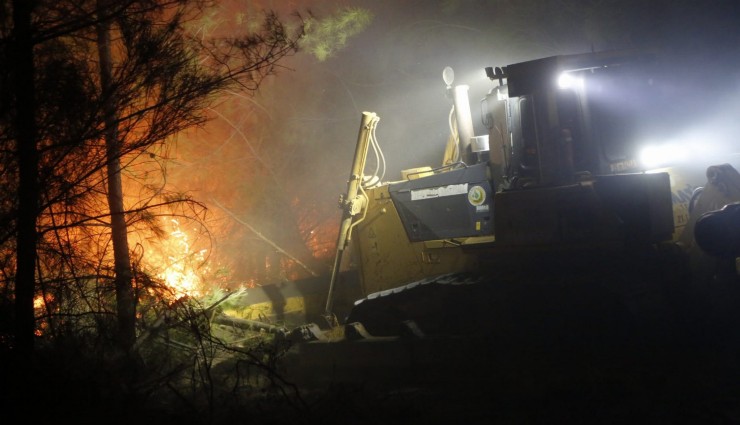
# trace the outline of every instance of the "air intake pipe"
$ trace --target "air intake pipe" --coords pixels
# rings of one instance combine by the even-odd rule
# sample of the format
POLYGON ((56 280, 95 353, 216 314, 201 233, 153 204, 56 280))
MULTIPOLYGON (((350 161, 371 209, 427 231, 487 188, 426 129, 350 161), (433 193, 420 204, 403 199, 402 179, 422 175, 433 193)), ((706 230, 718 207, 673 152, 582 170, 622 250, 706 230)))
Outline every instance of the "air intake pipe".
POLYGON ((459 151, 461 160, 466 164, 471 165, 477 162, 477 155, 471 150, 471 139, 475 136, 474 132, 472 116, 468 93, 469 85, 459 85, 454 87, 453 96, 455 111, 455 115, 459 141, 459 151))

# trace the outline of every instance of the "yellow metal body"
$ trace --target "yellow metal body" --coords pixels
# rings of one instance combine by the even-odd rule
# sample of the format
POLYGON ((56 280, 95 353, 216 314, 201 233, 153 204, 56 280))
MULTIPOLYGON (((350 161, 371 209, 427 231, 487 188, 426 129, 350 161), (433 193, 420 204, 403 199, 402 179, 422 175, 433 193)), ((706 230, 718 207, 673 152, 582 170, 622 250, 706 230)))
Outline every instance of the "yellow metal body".
POLYGON ((386 185, 366 190, 367 198, 367 210, 364 219, 358 222, 352 232, 352 252, 354 265, 359 267, 361 283, 364 295, 399 286, 404 284, 440 274, 473 270, 477 265, 477 256, 464 251, 463 247, 471 238, 453 241, 445 240, 418 242, 410 242, 397 211, 392 202, 386 185))

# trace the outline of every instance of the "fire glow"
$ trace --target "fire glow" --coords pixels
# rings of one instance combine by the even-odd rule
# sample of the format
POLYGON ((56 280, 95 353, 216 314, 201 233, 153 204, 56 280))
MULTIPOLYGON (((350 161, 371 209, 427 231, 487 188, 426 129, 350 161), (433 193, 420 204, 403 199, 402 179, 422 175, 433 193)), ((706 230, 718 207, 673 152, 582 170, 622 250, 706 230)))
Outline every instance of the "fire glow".
POLYGON ((156 275, 165 283, 176 299, 184 297, 194 297, 201 296, 203 292, 203 280, 199 271, 205 260, 206 249, 194 251, 187 233, 180 228, 180 223, 175 219, 171 219, 171 225, 173 230, 167 239, 161 242, 161 259, 152 258, 158 265, 158 271, 156 275))

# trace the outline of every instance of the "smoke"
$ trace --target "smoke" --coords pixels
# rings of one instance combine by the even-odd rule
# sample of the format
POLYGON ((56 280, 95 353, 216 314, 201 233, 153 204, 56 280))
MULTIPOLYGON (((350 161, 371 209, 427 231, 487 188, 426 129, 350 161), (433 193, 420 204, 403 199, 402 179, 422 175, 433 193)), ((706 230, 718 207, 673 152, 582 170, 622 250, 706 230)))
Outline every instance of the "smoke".
MULTIPOLYGON (((323 234, 323 253, 332 242, 341 216, 336 199, 345 191, 363 110, 375 112, 380 118, 376 133, 387 163, 386 180, 398 180, 402 169, 441 165, 449 131, 448 116, 452 103, 445 91, 441 70, 450 65, 455 71, 457 84, 468 84, 476 135, 483 134, 478 103, 493 85, 485 76, 484 69, 552 55, 627 48, 654 48, 666 54, 666 88, 673 91, 674 109, 681 111, 671 129, 685 140, 708 151, 710 144, 717 144, 718 154, 737 151, 739 86, 740 28, 732 2, 674 1, 456 1, 434 2, 382 0, 372 2, 353 0, 341 2, 341 7, 367 9, 373 18, 364 30, 344 40, 342 46, 319 58, 312 55, 313 47, 286 61, 282 70, 263 84, 257 97, 230 105, 238 131, 216 119, 216 137, 206 138, 226 154, 211 161, 218 173, 203 171, 210 196, 216 196, 242 219, 254 224, 289 251, 306 253, 310 239, 323 234), (205 178, 215 174, 222 177, 215 183, 205 178), (250 146, 235 144, 240 140, 250 146)), ((222 242, 237 264, 251 247, 237 240, 222 242)), ((336 2, 319 1, 303 5, 320 16, 336 12, 336 2)), ((226 234, 246 241, 248 232, 243 230, 226 234)), ((706 168, 713 159, 696 159, 696 168, 706 168)))

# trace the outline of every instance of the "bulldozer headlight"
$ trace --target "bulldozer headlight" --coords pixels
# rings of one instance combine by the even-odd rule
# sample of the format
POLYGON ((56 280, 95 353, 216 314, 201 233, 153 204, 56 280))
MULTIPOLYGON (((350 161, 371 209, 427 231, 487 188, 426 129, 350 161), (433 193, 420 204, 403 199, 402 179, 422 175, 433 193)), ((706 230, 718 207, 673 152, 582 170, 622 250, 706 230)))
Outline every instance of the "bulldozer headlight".
POLYGON ((564 72, 559 75, 557 82, 559 88, 564 89, 572 89, 581 88, 583 85, 583 79, 574 74, 570 72, 564 72))
POLYGON ((645 147, 640 153, 639 159, 644 168, 649 169, 672 165, 684 162, 689 158, 689 152, 687 148, 683 146, 675 144, 664 144, 660 145, 654 145, 645 147))

